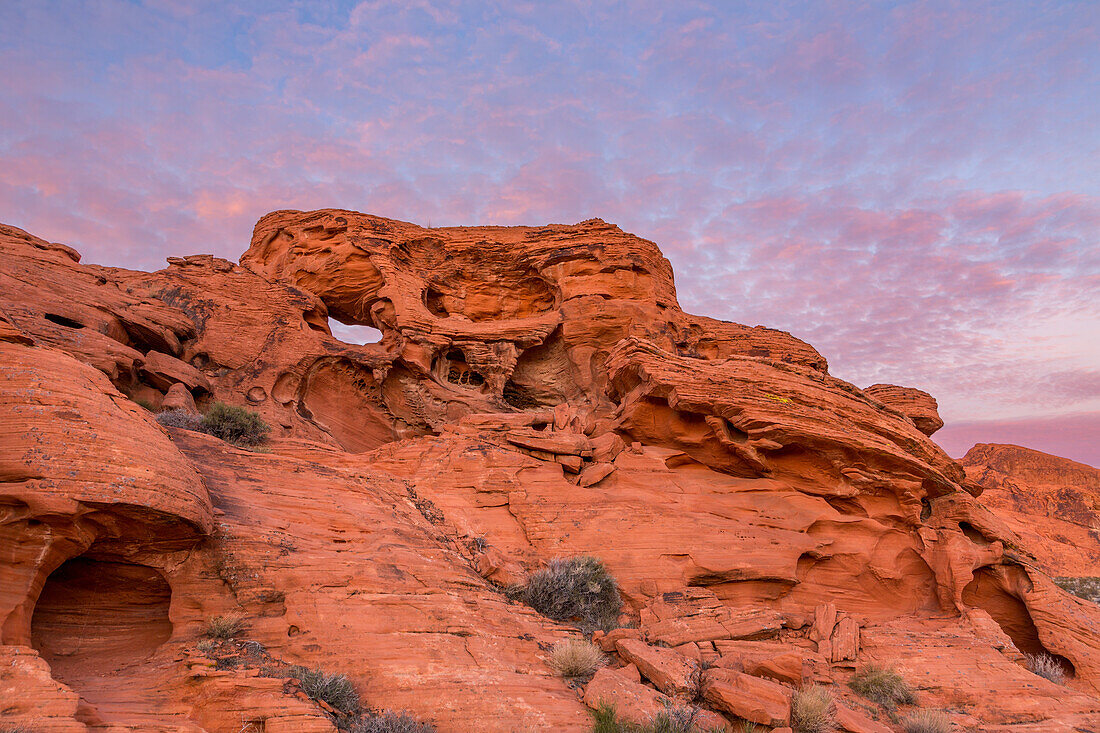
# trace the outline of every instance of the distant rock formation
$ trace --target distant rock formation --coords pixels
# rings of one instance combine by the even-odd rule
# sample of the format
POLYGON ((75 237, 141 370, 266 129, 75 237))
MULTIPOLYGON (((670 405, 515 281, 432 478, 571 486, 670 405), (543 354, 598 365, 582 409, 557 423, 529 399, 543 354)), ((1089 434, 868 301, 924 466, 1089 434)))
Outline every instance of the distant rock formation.
POLYGON ((977 444, 960 460, 970 479, 983 488, 982 503, 993 511, 1023 538, 1042 569, 1056 576, 1100 576, 1100 470, 1084 464, 1015 445, 977 444))
POLYGON ((1016 460, 976 449, 960 465, 928 438, 941 424, 933 397, 913 388, 879 385, 862 390, 832 376, 820 353, 788 333, 684 314, 677 302, 671 267, 655 245, 597 219, 570 226, 426 228, 351 211, 275 212, 262 218, 239 265, 205 255, 169 259, 167 269, 149 273, 80 264, 76 251, 0 225, 0 717, 42 731, 332 731, 354 712, 309 696, 297 665, 348 675, 370 710, 407 710, 443 731, 587 731, 590 707, 613 700, 625 719, 641 720, 671 704, 703 704, 706 725, 785 725, 796 688, 813 681, 832 689, 844 731, 900 730, 888 715, 844 684, 866 662, 894 666, 919 693, 921 706, 945 709, 962 729, 1023 732, 1087 730, 1100 726, 1100 608, 1060 590, 1045 571, 1083 567, 1044 546, 1033 515, 1088 531, 1093 509, 1077 469, 1016 460), (617 581, 624 603, 620 625, 591 635, 610 660, 590 679, 562 680, 548 662, 555 644, 582 633, 518 603, 514 588, 554 557, 598 556, 617 581), (234 446, 202 433, 157 423, 157 409, 208 410, 216 401, 247 407, 271 425, 272 439, 258 451, 234 446), (378 344, 346 345, 332 336, 328 319, 379 329, 378 344), (1059 686, 1027 670, 1024 654, 1048 654, 1069 681, 1059 686), (245 629, 226 638, 202 638, 208 620, 239 613, 245 629), (1028 487, 1041 487, 1047 503, 1024 516, 1028 487))

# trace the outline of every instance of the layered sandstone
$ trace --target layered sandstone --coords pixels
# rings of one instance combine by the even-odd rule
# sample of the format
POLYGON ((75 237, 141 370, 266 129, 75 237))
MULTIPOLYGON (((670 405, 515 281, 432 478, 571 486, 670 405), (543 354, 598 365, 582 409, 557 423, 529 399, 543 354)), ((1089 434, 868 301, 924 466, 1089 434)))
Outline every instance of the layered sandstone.
POLYGON ((0 627, 0 714, 42 730, 331 731, 343 718, 306 698, 286 671, 294 663, 349 675, 371 709, 407 709, 445 731, 585 731, 590 707, 611 699, 638 721, 670 702, 705 704, 708 723, 786 725, 792 691, 808 681, 831 686, 847 730, 897 730, 890 719, 844 686, 855 667, 871 661, 894 665, 916 686, 922 705, 944 709, 967 730, 1083 730, 1100 724, 1100 609, 1063 592, 1046 577, 1043 541, 999 510, 996 483, 951 459, 927 437, 939 426, 934 399, 919 390, 880 384, 863 391, 830 375, 824 357, 789 333, 687 315, 678 306, 670 265, 656 246, 597 219, 572 226, 429 228, 348 211, 274 212, 261 219, 239 265, 204 255, 176 258, 155 274, 83 265, 74 250, 0 227, 0 627), (562 681, 547 664, 551 647, 579 630, 542 618, 505 592, 555 556, 599 556, 621 585, 624 627, 596 634, 611 663, 589 681, 562 681), (232 403, 256 411, 272 426, 273 440, 258 453, 180 428, 162 429, 137 400, 151 408, 232 403), (205 620, 231 611, 245 616, 244 636, 215 649, 199 644, 205 620), (1070 676, 1064 687, 1028 672, 1023 654, 1051 653, 1070 676), (380 329, 378 344, 350 345, 333 338, 328 319, 380 329))
POLYGON ((981 502, 999 515, 1033 550, 1040 567, 1054 576, 1100 576, 1100 469, 1015 445, 977 444, 960 460, 969 478, 983 488, 981 502))

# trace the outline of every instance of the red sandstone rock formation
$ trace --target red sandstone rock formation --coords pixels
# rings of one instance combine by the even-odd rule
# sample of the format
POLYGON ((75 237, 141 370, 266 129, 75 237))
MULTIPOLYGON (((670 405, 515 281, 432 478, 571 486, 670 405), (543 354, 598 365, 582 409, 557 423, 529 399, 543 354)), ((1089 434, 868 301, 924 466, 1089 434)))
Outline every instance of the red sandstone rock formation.
POLYGON ((977 444, 960 461, 972 481, 983 488, 981 502, 1005 521, 1034 553, 1040 567, 1054 576, 1100 576, 1100 470, 1084 464, 1014 445, 977 444))
POLYGON ((46 731, 331 731, 341 715, 303 695, 288 664, 348 674, 371 709, 409 710, 445 731, 585 731, 590 706, 617 700, 624 718, 642 720, 668 701, 706 705, 701 720, 730 726, 740 718, 785 726, 794 688, 811 681, 834 689, 845 731, 898 730, 887 716, 844 685, 858 665, 892 664, 915 686, 923 706, 945 709, 964 730, 1084 731, 1100 724, 1100 608, 1061 591, 1044 573, 1049 551, 1034 533, 1000 509, 994 472, 1020 477, 997 461, 956 463, 928 438, 940 424, 933 399, 921 391, 880 384, 863 391, 828 374, 824 357, 788 333, 692 316, 679 310, 669 264, 654 245, 596 219, 573 226, 426 229, 351 211, 275 212, 261 219, 240 265, 206 256, 171 258, 167 270, 145 273, 80 264, 77 253, 6 226, 0 235, 0 717, 46 731), (587 682, 566 683, 548 665, 549 648, 577 630, 542 617, 504 592, 554 556, 599 556, 619 582, 627 627, 594 635, 612 662, 587 682), (215 400, 255 409, 272 426, 273 438, 261 452, 242 449, 182 428, 162 428, 136 403, 207 410, 215 400), (241 613, 247 628, 232 642, 201 643, 207 619, 241 613), (332 338, 328 318, 380 329, 380 343, 358 346, 332 338), (1023 654, 1054 654, 1070 679, 1061 687, 1028 672, 1023 654))

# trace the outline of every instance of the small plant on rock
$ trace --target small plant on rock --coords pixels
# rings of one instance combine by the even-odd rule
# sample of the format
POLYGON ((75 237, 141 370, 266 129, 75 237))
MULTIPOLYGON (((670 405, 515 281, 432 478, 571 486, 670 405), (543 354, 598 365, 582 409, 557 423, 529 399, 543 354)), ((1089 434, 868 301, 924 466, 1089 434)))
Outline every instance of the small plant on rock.
POLYGON ((811 684, 794 691, 791 702, 791 726, 796 733, 834 733, 836 729, 836 709, 832 691, 815 684, 811 684))
POLYGON ((647 723, 637 728, 637 733, 711 733, 700 728, 696 719, 701 709, 688 706, 676 706, 668 705, 665 710, 659 712, 647 723))
POLYGON ((213 405, 201 419, 200 430, 237 446, 255 446, 264 443, 271 429, 257 413, 238 406, 233 406, 218 402, 213 405))
POLYGON ((351 728, 351 733, 436 733, 435 727, 430 724, 418 720, 409 714, 386 711, 378 715, 370 715, 364 718, 351 728))
POLYGON ((235 613, 222 615, 213 617, 208 620, 204 631, 204 635, 211 639, 216 639, 227 640, 234 637, 244 630, 245 624, 241 614, 235 613))
POLYGON ((360 697, 351 681, 344 674, 328 674, 319 669, 311 669, 301 666, 294 666, 288 671, 290 676, 298 680, 302 690, 312 699, 316 701, 322 701, 333 709, 346 714, 355 714, 360 708, 360 697))
POLYGON ((899 705, 916 703, 915 695, 904 679, 894 668, 871 663, 861 666, 849 682, 849 687, 858 694, 883 706, 888 710, 894 710, 899 705))
POLYGON ((535 610, 552 619, 563 622, 576 622, 584 630, 602 629, 609 630, 616 625, 622 603, 615 581, 601 561, 591 556, 580 556, 571 558, 559 558, 551 561, 547 567, 538 571, 531 576, 522 594, 522 599, 535 610))
POLYGON ((196 431, 200 430, 202 420, 201 416, 183 409, 173 409, 164 411, 157 414, 155 419, 160 424, 166 427, 173 427, 196 431))
POLYGON ((549 664, 564 677, 583 677, 594 674, 597 669, 605 664, 606 660, 600 648, 590 642, 580 639, 567 639, 555 645, 551 652, 549 664))
POLYGON ((920 710, 902 720, 902 730, 906 733, 949 733, 951 725, 946 715, 942 712, 931 710, 920 710))
POLYGON ((1053 656, 1044 652, 1033 655, 1029 654, 1025 655, 1028 669, 1035 674, 1057 684, 1061 685, 1065 683, 1065 672, 1059 661, 1053 656))

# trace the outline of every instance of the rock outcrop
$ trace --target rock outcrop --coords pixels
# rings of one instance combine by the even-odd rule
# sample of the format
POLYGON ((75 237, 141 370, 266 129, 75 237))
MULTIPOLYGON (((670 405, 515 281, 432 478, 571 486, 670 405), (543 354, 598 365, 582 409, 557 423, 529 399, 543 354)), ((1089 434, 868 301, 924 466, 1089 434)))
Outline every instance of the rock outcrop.
POLYGON ((1040 567, 1054 576, 1100 576, 1100 469, 1015 445, 977 444, 960 460, 970 480, 982 487, 981 502, 1013 529, 1033 552, 1040 567))
MULTIPOLYGON (((1087 730, 1100 724, 1100 608, 1060 590, 1045 574, 1057 568, 1035 531, 1002 510, 1024 473, 988 456, 955 462, 927 437, 941 425, 933 398, 918 390, 879 384, 863 391, 832 376, 818 351, 787 333, 693 316, 679 309, 670 266, 656 246, 597 219, 572 226, 429 228, 348 211, 274 212, 261 219, 239 265, 204 255, 170 259, 167 269, 146 273, 81 264, 77 252, 10 227, 0 227, 0 693, 2 719, 48 731, 331 731, 348 723, 347 711, 307 697, 292 664, 348 675, 370 710, 407 710, 444 731, 585 731, 590 707, 614 701, 625 719, 643 721, 670 704, 703 706, 696 719, 721 728, 745 719, 777 728, 788 724, 794 690, 811 681, 833 689, 846 730, 897 730, 888 716, 844 685, 857 667, 872 662, 894 666, 918 689, 921 705, 945 709, 964 730, 1087 730), (579 632, 518 603, 511 589, 556 556, 596 555, 616 578, 624 603, 619 628, 594 634, 610 661, 589 680, 562 680, 548 663, 554 644, 579 632), (207 411, 215 401, 247 407, 272 426, 271 440, 259 450, 242 449, 184 427, 162 427, 153 417, 160 408, 207 411), (379 329, 378 344, 345 344, 332 336, 329 319, 379 329), (1025 656, 1048 654, 1069 680, 1060 687, 1027 671, 1025 656), (239 613, 245 627, 229 640, 202 641, 206 622, 239 613)), ((1082 489, 1073 501, 1075 527, 1092 511, 1082 489)))

